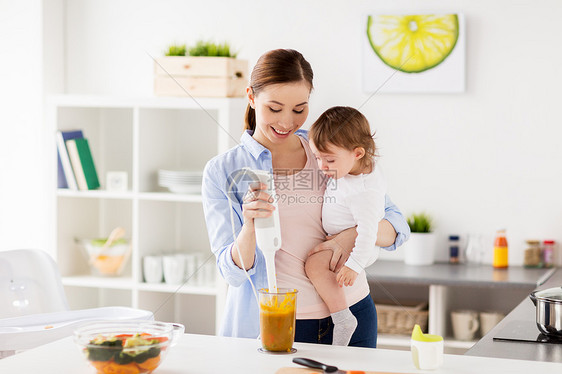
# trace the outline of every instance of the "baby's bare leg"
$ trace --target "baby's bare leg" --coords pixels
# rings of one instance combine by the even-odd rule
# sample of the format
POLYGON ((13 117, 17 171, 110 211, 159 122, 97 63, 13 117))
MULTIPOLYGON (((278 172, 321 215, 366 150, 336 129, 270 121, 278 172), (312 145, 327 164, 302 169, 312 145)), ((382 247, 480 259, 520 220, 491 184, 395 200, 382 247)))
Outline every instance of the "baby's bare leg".
POLYGON ((347 346, 357 326, 357 320, 348 307, 343 289, 339 285, 336 280, 336 274, 329 269, 329 265, 332 255, 332 251, 322 251, 309 256, 305 264, 305 270, 307 275, 313 284, 316 290, 328 307, 334 324, 333 337, 332 345, 347 346))
POLYGON ((336 274, 329 269, 329 263, 331 259, 332 253, 331 251, 322 251, 309 256, 305 264, 305 270, 308 277, 310 279, 316 290, 328 307, 330 313, 335 313, 347 308, 345 296, 343 289, 338 284, 336 280, 336 274))

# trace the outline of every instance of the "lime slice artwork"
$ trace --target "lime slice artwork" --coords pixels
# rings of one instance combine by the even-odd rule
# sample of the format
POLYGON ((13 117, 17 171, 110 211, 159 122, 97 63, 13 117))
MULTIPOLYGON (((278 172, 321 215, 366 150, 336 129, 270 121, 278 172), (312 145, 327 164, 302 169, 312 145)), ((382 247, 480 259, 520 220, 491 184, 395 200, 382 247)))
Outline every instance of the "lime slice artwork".
POLYGON ((367 36, 372 49, 382 62, 392 68, 407 73, 418 73, 426 71, 439 65, 449 56, 454 49, 459 38, 459 20, 457 14, 446 14, 444 15, 374 15, 368 17, 367 26, 367 36))

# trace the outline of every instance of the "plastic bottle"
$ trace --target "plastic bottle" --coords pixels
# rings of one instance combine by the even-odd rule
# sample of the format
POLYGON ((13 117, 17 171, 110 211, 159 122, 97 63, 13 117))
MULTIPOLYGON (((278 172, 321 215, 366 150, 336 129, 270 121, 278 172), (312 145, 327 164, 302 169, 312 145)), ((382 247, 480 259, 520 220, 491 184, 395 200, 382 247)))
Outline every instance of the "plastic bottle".
POLYGON ((459 236, 455 235, 450 235, 449 238, 449 262, 453 264, 458 264, 460 260, 459 241, 459 236))
POLYGON ((494 244, 493 267, 496 268, 508 268, 508 245, 506 237, 506 234, 504 229, 497 231, 495 240, 494 244))
POLYGON ((544 267, 551 268, 554 264, 555 252, 554 248, 555 242, 554 240, 544 240, 543 245, 543 263, 544 267))

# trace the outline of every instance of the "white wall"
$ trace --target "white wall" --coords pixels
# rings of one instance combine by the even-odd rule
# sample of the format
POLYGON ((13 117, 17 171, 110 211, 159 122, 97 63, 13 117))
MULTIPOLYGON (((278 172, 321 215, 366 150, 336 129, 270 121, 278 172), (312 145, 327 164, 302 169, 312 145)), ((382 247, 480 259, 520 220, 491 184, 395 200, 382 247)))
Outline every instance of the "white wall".
MULTIPOLYGON (((326 108, 333 105, 360 106, 376 130, 392 198, 406 214, 424 210, 434 215, 444 256, 445 236, 451 233, 481 233, 491 237, 498 227, 508 228, 511 263, 522 263, 523 239, 550 237, 562 242, 562 176, 559 149, 562 132, 558 89, 562 82, 561 50, 559 44, 562 3, 557 0, 460 0, 453 3, 444 0, 342 1, 234 1, 222 0, 192 1, 74 0, 66 2, 66 86, 69 93, 152 95, 152 56, 159 56, 170 42, 192 43, 200 38, 227 40, 240 49, 239 57, 249 59, 251 66, 265 50, 282 47, 300 50, 311 63, 315 72, 315 91, 311 100, 312 108, 307 126, 326 108), (371 98, 361 90, 361 38, 365 28, 365 14, 372 12, 463 12, 467 25, 467 91, 461 95, 378 94, 371 98)), ((27 159, 19 172, 12 170, 14 176, 28 175, 36 167, 27 159)), ((21 226, 30 215, 23 213, 12 222, 21 226)), ((30 61, 22 59, 9 65, 17 70, 30 61)), ((25 84, 13 86, 24 91, 33 81, 25 76, 25 84)), ((9 146, 10 153, 1 146, 3 154, 13 155, 19 147, 9 146)), ((23 128, 11 130, 14 136, 22 137, 23 128)), ((18 20, 29 26, 34 24, 22 16, 18 20)), ((2 207, 6 198, 2 188, 2 207)), ((30 124, 38 121, 21 119, 30 124)), ((3 23, 2 30, 11 29, 3 23)))
POLYGON ((42 124, 43 83, 42 78, 43 67, 42 12, 42 2, 38 0, 13 1, 0 0, 0 250, 20 248, 38 248, 47 249, 49 226, 48 168, 45 159, 45 130, 42 124))
POLYGON ((559 45, 562 4, 558 1, 507 0, 423 1, 326 1, 320 2, 226 1, 87 1, 68 3, 67 45, 68 49, 68 88, 70 92, 85 93, 150 95, 152 91, 152 62, 149 54, 157 57, 170 42, 193 42, 199 38, 228 40, 240 49, 239 57, 249 59, 252 66, 261 53, 272 48, 285 47, 299 49, 311 63, 315 72, 315 87, 308 125, 326 108, 333 105, 361 106, 377 131, 384 167, 389 180, 391 197, 405 213, 424 210, 434 215, 443 255, 448 233, 477 233, 492 236, 496 228, 507 227, 510 241, 512 263, 521 263, 525 238, 552 238, 562 241, 562 177, 559 148, 562 132, 558 89, 562 83, 561 51, 559 45), (454 95, 421 95, 379 94, 371 98, 361 90, 361 37, 365 27, 364 15, 370 12, 404 12, 452 11, 465 13, 467 22, 467 92, 454 95))

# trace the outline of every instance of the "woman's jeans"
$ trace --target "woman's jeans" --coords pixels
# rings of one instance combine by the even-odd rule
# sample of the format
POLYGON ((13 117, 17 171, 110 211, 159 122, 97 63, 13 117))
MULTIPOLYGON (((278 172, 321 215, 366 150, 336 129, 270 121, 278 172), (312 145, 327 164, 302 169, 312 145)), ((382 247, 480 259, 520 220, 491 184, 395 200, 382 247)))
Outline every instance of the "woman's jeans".
MULTIPOLYGON (((377 314, 374 302, 369 294, 365 298, 350 307, 350 310, 357 319, 358 325, 350 341, 350 346, 376 348, 377 336, 377 314)), ((330 316, 322 319, 318 319, 296 320, 295 342, 325 344, 332 344, 333 332, 334 325, 330 316)))

